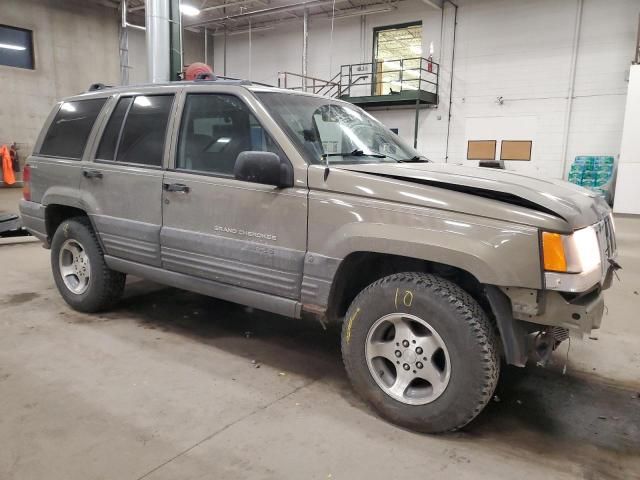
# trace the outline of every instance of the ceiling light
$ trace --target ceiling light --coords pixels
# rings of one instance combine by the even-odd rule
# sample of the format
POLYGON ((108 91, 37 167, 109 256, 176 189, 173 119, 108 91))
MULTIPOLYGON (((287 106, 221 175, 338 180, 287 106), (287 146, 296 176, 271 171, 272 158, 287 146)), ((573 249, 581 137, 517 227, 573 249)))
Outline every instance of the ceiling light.
POLYGON ((26 47, 24 46, 19 45, 11 44, 0 43, 0 48, 12 50, 17 50, 21 51, 26 50, 26 47))
POLYGON ((180 4, 180 9, 181 13, 187 16, 197 16, 200 14, 200 10, 197 8, 193 6, 184 4, 180 4))

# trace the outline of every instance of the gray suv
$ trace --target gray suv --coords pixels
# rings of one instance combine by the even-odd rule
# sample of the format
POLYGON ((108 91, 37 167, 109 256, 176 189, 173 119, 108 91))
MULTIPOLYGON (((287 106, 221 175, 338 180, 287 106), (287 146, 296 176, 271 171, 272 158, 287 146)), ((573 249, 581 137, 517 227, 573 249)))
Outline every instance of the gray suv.
POLYGON ((20 205, 24 225, 51 250, 51 267, 60 294, 76 311, 93 312, 109 308, 121 297, 128 274, 295 318, 313 318, 325 323, 342 321, 342 355, 353 386, 382 416, 399 425, 424 432, 441 432, 461 428, 479 414, 494 392, 502 361, 523 367, 529 358, 542 363, 568 334, 584 335, 600 325, 604 307, 603 290, 610 287, 617 251, 610 207, 595 194, 564 182, 528 177, 511 172, 430 162, 364 111, 343 101, 234 81, 207 81, 96 89, 58 103, 47 120, 25 170, 25 198, 20 205))

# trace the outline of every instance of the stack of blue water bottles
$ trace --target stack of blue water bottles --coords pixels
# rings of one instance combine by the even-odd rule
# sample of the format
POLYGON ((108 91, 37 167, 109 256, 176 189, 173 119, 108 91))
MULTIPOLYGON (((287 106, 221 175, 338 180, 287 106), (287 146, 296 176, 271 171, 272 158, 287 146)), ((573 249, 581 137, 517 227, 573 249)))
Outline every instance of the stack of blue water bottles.
POLYGON ((568 174, 568 181, 592 190, 602 196, 611 204, 612 195, 612 187, 614 176, 614 158, 611 156, 577 156, 568 174))

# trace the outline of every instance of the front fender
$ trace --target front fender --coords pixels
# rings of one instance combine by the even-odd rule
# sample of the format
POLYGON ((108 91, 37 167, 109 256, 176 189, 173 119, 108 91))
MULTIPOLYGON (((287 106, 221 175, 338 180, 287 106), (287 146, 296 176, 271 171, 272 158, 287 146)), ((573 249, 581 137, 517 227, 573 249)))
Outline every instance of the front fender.
POLYGON ((441 263, 461 269, 470 273, 481 283, 504 286, 520 286, 530 288, 541 288, 540 264, 537 232, 533 229, 492 226, 466 223, 458 221, 431 218, 422 225, 394 225, 375 223, 351 223, 338 228, 328 237, 325 245, 326 251, 331 257, 344 258, 355 252, 370 252, 396 255, 441 263))
POLYGON ((301 295, 303 304, 327 305, 334 278, 342 261, 351 254, 361 252, 388 254, 440 263, 461 269, 471 274, 481 283, 502 286, 516 286, 534 289, 542 288, 538 230, 534 227, 469 214, 334 193, 311 191, 309 206, 309 245, 305 261, 301 295))

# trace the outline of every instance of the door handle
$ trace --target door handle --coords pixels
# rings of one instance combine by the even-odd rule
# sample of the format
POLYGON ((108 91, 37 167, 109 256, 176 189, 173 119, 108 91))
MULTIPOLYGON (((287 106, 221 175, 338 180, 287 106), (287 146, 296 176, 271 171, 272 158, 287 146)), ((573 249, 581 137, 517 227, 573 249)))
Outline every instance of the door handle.
POLYGON ((103 173, 98 170, 90 169, 88 170, 83 170, 83 176, 87 178, 103 178, 103 173))
POLYGON ((164 182, 163 187, 165 191, 170 192, 189 193, 190 189, 187 185, 182 184, 178 183, 165 183, 164 182))

